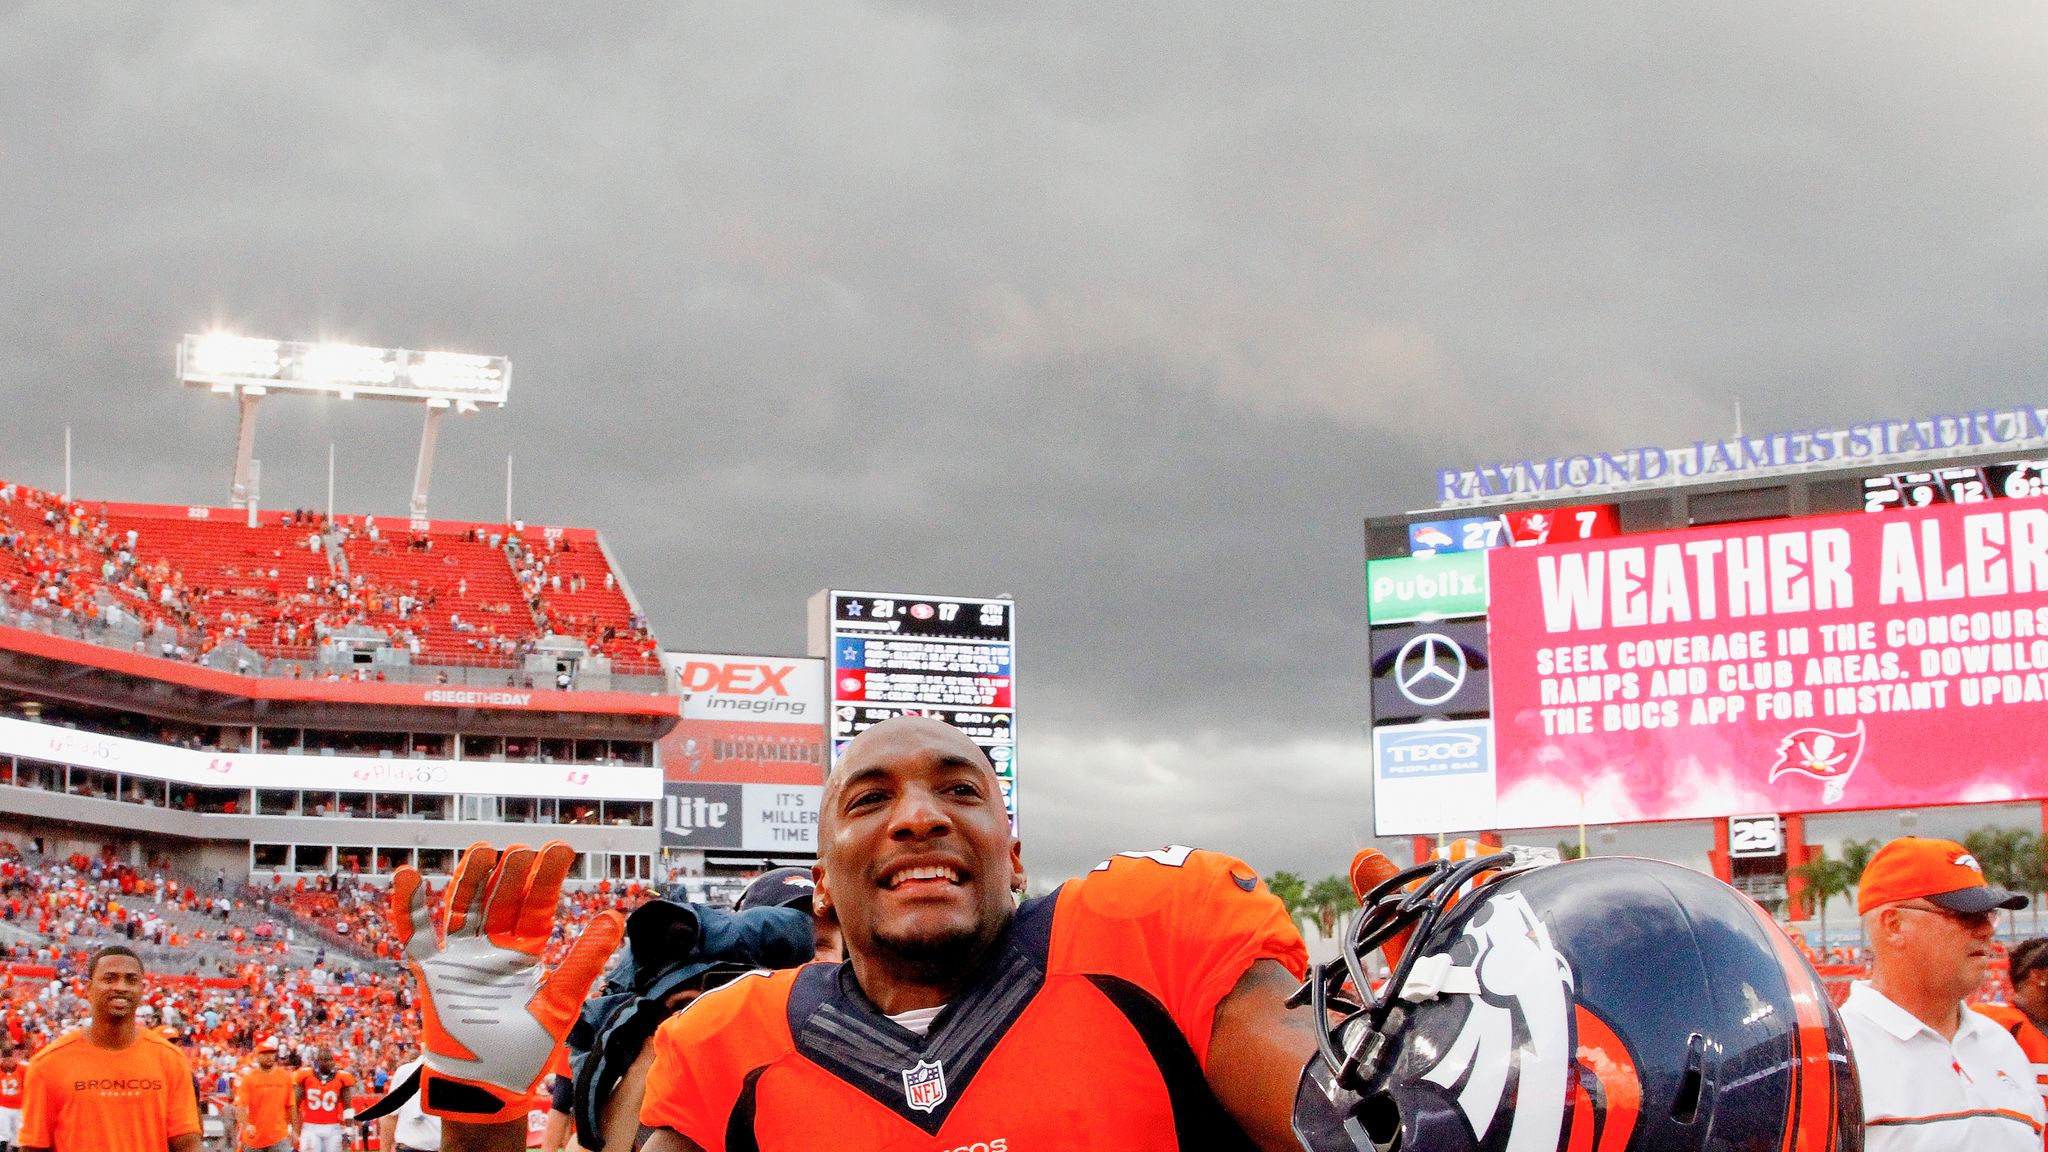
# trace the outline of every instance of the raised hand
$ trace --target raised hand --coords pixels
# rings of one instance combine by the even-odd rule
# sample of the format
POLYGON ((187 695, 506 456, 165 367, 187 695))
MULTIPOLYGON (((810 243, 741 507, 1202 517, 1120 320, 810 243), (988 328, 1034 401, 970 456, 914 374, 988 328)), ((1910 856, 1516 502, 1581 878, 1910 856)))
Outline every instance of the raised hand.
POLYGON ((623 936, 623 918, 614 911, 594 917, 554 971, 542 971, 542 954, 554 928, 562 884, 575 857, 567 844, 552 841, 537 851, 517 844, 500 852, 485 843, 474 844, 463 854, 446 895, 443 931, 435 933, 423 878, 410 866, 397 870, 392 887, 392 911, 402 951, 417 980, 423 1016, 422 1108, 445 1118, 490 1123, 525 1116, 528 1097, 550 1064, 590 988, 623 936))

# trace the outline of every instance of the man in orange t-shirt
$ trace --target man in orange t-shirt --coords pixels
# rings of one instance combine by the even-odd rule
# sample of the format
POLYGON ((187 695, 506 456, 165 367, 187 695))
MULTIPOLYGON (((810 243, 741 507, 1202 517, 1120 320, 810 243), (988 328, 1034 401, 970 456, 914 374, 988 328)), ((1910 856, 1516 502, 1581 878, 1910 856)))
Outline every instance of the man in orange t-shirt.
POLYGON ((90 1011, 89 1023, 52 1041, 29 1062, 24 1084, 22 1126, 17 1146, 25 1152, 200 1152, 202 1124, 190 1086, 191 1069, 183 1054, 152 1030, 138 1029, 134 1015, 145 979, 142 961, 129 949, 115 944, 98 950, 89 961, 86 992, 90 1011))
POLYGON ((258 1042, 255 1055, 256 1066, 245 1071, 237 1083, 235 1099, 242 1146, 252 1152, 290 1152, 298 1134, 299 1116, 294 1080, 291 1072, 277 1065, 277 1041, 267 1037, 258 1042))
POLYGON ((300 1152, 343 1152, 343 1119, 350 1111, 350 1093, 355 1080, 351 1073, 337 1070, 332 1049, 324 1046, 317 1050, 312 1066, 300 1070, 295 1078, 298 1087, 302 1122, 300 1152))

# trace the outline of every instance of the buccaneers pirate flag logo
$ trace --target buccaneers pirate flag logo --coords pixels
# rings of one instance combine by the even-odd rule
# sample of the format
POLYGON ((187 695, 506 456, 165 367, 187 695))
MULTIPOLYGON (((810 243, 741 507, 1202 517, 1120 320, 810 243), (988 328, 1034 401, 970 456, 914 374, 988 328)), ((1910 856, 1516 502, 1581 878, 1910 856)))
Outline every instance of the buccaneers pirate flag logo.
POLYGON ((1852 732, 1833 732, 1819 728, 1801 728, 1786 735, 1777 746, 1778 757, 1769 774, 1769 780, 1774 782, 1787 773, 1798 773, 1823 782, 1822 801, 1829 805, 1841 800, 1850 777, 1860 760, 1867 734, 1864 724, 1860 719, 1852 732))

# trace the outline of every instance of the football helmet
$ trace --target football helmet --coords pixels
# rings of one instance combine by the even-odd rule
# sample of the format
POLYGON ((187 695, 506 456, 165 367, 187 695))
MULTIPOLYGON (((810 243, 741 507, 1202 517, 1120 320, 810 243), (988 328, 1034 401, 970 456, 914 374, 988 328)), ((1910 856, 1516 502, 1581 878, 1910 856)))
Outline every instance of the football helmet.
POLYGON ((1615 856, 1559 863, 1551 852, 1518 849, 1394 870, 1364 868, 1371 885, 1335 959, 1315 969, 1292 1002, 1333 1021, 1303 1075, 1295 1111, 1296 1132, 1310 1152, 1627 1152, 1738 1149, 1856 1152, 1863 1147, 1859 1092, 1845 1031, 1816 974, 1758 905, 1711 877, 1669 863, 1615 856), (1367 958, 1379 949, 1392 966, 1377 984, 1367 958))

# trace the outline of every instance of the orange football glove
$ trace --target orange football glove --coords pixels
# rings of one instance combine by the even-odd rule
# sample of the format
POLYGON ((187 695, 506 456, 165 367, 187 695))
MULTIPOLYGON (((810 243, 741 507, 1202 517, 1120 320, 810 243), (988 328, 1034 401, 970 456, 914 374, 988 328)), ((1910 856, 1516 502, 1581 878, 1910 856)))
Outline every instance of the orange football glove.
MULTIPOLYGON (((1366 847, 1355 854, 1349 870, 1350 883, 1356 899, 1363 903, 1367 895, 1372 889, 1402 870, 1378 848, 1366 847)), ((1413 929, 1404 929, 1379 945, 1389 969, 1397 967, 1413 929)))
POLYGON ((614 910, 594 917, 553 972, 541 971, 542 954, 554 928, 562 884, 574 859, 573 849, 557 840, 536 851, 516 844, 501 852, 484 843, 473 844, 462 856, 447 894, 443 931, 435 933, 421 875, 408 865, 393 875, 392 907, 399 943, 418 985, 423 1018, 421 1104, 425 1111, 448 1119, 493 1123, 527 1115, 529 1095, 552 1063, 592 984, 623 937, 624 919, 614 910))

